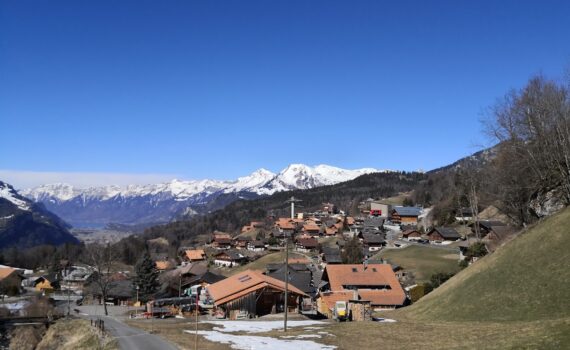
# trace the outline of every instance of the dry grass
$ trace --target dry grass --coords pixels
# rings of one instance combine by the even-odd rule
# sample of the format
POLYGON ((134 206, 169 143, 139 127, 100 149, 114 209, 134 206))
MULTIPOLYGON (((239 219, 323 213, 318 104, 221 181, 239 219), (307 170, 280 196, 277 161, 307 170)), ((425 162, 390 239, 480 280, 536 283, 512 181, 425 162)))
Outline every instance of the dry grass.
POLYGON ((570 270, 568 266, 570 259, 570 208, 522 233, 490 255, 485 257, 461 272, 415 304, 400 311, 414 318, 429 321, 439 320, 452 321, 531 321, 570 317, 570 270))
POLYGON ((45 332, 45 326, 19 326, 14 328, 11 332, 10 337, 10 350, 34 350, 39 342, 40 342, 45 332))
MULTIPOLYGON (((152 330, 152 334, 159 336, 177 345, 182 349, 194 349, 196 340, 195 335, 183 332, 186 330, 195 330, 195 324, 188 319, 166 319, 164 320, 153 320, 152 324, 147 320, 129 320, 125 323, 130 326, 142 329, 148 332, 152 330)), ((198 335, 197 340, 197 348, 201 350, 228 350, 232 348, 228 345, 208 341, 202 336, 198 335)), ((214 326, 211 324, 203 323, 199 323, 198 328, 200 330, 211 330, 214 326)))
POLYGON ((62 320, 57 322, 49 328, 46 334, 36 348, 38 350, 73 350, 77 349, 114 350, 118 348, 115 340, 110 337, 101 337, 93 327, 91 327, 89 321, 85 320, 74 319, 72 320, 62 320))
POLYGON ((388 259, 391 263, 399 265, 408 271, 413 271, 417 282, 428 281, 431 275, 438 272, 455 273, 460 270, 458 263, 459 257, 458 253, 454 253, 449 250, 425 246, 418 246, 414 245, 399 249, 388 249, 384 250, 374 257, 373 259, 381 257, 381 258, 388 259))

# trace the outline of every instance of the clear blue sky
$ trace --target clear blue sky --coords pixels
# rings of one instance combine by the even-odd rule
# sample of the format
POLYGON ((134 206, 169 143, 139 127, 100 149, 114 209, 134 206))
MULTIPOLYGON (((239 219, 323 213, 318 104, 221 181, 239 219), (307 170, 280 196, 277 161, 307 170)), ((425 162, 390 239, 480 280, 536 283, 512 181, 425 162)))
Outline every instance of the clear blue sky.
POLYGON ((530 76, 537 73, 559 78, 570 63, 570 2, 566 1, 265 1, 19 1, 0 1, 0 169, 24 171, 125 173, 132 174, 173 174, 182 178, 236 178, 261 167, 277 172, 289 163, 328 164, 347 168, 368 167, 411 170, 422 168, 427 170, 444 165, 477 150, 474 146, 485 141, 478 121, 483 111, 511 88, 522 87, 530 76))

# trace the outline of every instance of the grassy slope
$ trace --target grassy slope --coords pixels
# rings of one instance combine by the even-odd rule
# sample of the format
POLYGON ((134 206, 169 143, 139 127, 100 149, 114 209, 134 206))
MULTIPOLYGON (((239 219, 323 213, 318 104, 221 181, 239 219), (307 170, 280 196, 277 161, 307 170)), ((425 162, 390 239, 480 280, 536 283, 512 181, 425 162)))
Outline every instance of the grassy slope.
POLYGON ((493 254, 482 259, 450 280, 414 305, 401 311, 408 317, 419 320, 458 321, 527 321, 564 318, 570 317, 570 271, 569 267, 570 257, 570 207, 560 213, 531 228, 499 249, 493 254))
POLYGON ((377 255, 372 259, 381 258, 387 259, 391 263, 399 265, 405 269, 413 272, 418 282, 428 281, 431 275, 438 272, 453 273, 457 272, 459 268, 458 262, 459 254, 445 249, 435 248, 427 246, 409 246, 402 249, 387 249, 377 255))

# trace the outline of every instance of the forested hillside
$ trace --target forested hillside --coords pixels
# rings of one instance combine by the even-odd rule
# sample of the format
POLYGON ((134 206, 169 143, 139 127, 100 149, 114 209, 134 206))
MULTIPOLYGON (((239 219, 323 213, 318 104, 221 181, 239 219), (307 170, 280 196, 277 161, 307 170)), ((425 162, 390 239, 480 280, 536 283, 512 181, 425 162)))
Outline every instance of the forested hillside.
POLYGON ((355 213, 359 202, 368 198, 388 197, 413 190, 420 182, 426 179, 426 174, 414 172, 390 172, 363 175, 353 180, 330 186, 325 186, 307 190, 301 190, 277 193, 270 196, 252 200, 242 200, 231 203, 223 209, 185 221, 180 221, 147 229, 144 234, 148 237, 165 237, 173 244, 192 239, 198 235, 218 230, 232 232, 253 220, 264 219, 269 215, 280 216, 289 216, 289 207, 286 201, 292 196, 302 200, 301 205, 303 211, 311 211, 317 209, 325 202, 331 202, 351 213, 355 213))

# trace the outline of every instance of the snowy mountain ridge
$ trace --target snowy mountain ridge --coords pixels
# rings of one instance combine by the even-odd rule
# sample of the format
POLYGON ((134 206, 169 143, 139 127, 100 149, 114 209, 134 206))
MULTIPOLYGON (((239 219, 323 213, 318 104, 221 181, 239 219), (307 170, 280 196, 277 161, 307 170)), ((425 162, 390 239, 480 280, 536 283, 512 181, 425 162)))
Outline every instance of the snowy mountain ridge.
POLYGON ((348 170, 326 165, 309 166, 301 164, 293 164, 276 174, 265 169, 260 169, 247 176, 230 181, 204 179, 204 180, 174 180, 158 184, 119 186, 105 186, 82 189, 63 183, 48 184, 20 191, 22 195, 34 201, 43 203, 48 209, 76 227, 102 227, 110 223, 115 223, 131 225, 162 223, 218 209, 235 200, 242 199, 250 199, 283 191, 305 189, 334 184, 351 180, 361 175, 383 171, 370 168, 348 170))
POLYGON ((292 164, 277 174, 262 168, 255 171, 251 174, 233 181, 213 180, 181 180, 175 179, 169 182, 156 184, 142 185, 130 185, 122 188, 114 185, 81 189, 65 183, 57 183, 42 185, 34 188, 21 190, 21 194, 28 198, 39 202, 48 200, 62 202, 78 198, 105 200, 116 197, 125 198, 151 196, 162 196, 179 200, 185 200, 197 196, 211 195, 218 192, 225 193, 249 192, 261 195, 270 195, 276 192, 298 189, 306 189, 338 183, 351 180, 361 175, 384 171, 371 168, 348 170, 326 165, 319 165, 312 167, 302 164, 292 164))

